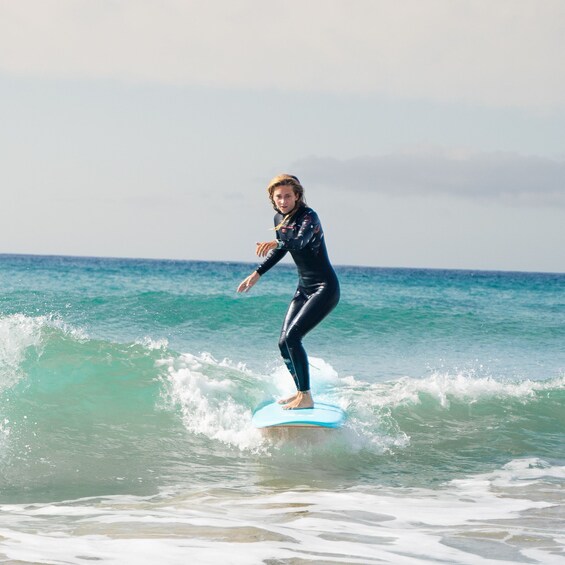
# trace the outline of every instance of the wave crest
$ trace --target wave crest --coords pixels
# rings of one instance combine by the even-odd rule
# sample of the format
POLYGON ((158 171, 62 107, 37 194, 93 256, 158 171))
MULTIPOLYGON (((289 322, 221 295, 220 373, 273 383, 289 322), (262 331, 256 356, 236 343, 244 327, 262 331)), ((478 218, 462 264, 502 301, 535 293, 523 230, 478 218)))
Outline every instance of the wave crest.
POLYGON ((242 449, 258 449, 263 441, 260 432, 251 426, 251 408, 257 400, 257 387, 253 386, 254 376, 242 366, 234 366, 226 360, 220 363, 207 353, 198 357, 190 354, 184 354, 179 357, 166 359, 157 363, 165 369, 165 379, 164 399, 171 406, 176 407, 180 410, 185 428, 192 433, 202 435, 242 449))
POLYGON ((29 316, 19 313, 0 317, 0 392, 13 387, 25 374, 22 365, 30 348, 40 353, 44 343, 45 331, 51 329, 61 332, 78 340, 86 339, 86 335, 83 330, 71 327, 56 315, 29 316))

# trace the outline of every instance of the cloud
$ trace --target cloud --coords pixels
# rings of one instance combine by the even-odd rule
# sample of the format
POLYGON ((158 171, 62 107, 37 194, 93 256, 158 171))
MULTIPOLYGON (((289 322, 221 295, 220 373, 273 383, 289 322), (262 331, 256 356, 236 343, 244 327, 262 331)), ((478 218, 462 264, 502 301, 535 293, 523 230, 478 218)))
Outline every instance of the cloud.
POLYGON ((565 161, 536 156, 527 156, 507 152, 479 153, 433 150, 406 152, 341 160, 333 158, 311 157, 294 162, 293 170, 317 183, 330 187, 404 196, 411 195, 425 196, 439 194, 477 199, 495 199, 514 204, 565 205, 565 161))
POLYGON ((19 0, 0 3, 0 72, 32 76, 98 78, 221 87, 381 94, 385 96, 547 109, 565 107, 565 73, 561 72, 565 40, 562 23, 565 19, 565 3, 561 0, 472 0, 457 2, 450 0, 406 0, 399 2, 368 0, 288 0, 284 2, 266 2, 262 0, 130 0, 101 1, 83 0, 19 0))

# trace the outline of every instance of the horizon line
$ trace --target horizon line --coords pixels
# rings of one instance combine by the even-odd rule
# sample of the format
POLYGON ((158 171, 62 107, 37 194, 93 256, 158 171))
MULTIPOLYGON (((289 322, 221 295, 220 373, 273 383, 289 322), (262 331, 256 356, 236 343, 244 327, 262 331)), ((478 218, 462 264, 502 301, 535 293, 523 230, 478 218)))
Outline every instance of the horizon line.
MULTIPOLYGON (((215 263, 249 265, 259 264, 251 261, 236 260, 206 259, 188 259, 149 257, 133 257, 92 255, 56 254, 20 253, 0 252, 0 259, 8 257, 49 258, 96 260, 123 261, 163 262, 178 263, 215 263)), ((385 270, 439 271, 487 273, 528 274, 551 275, 565 275, 565 271, 533 271, 510 269, 498 269, 459 267, 421 267, 399 266, 386 266, 351 264, 342 264, 334 263, 333 266, 337 268, 351 268, 385 270)), ((281 266, 292 267, 291 264, 282 263, 281 266)))

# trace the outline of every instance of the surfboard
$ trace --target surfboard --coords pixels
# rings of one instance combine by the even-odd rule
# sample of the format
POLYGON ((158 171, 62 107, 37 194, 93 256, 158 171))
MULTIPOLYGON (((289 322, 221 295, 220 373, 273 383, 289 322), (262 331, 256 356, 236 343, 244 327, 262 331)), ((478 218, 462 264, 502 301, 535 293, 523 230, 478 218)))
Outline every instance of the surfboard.
POLYGON ((258 406, 252 416, 252 424, 257 428, 286 427, 309 427, 338 428, 342 426, 346 417, 345 412, 337 406, 325 403, 315 402, 314 407, 310 409, 284 410, 282 405, 275 402, 268 401, 258 406))

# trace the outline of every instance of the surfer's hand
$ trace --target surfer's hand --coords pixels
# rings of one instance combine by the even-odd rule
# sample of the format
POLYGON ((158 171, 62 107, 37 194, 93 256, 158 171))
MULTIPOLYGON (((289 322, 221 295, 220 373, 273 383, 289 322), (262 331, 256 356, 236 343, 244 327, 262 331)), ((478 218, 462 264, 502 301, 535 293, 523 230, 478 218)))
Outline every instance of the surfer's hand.
POLYGON ((273 240, 273 241, 257 243, 256 253, 259 257, 263 257, 267 255, 270 251, 276 248, 277 248, 278 244, 276 240, 273 240))
POLYGON ((255 270, 254 272, 241 282, 238 287, 237 290, 238 293, 244 292, 248 292, 256 283, 259 280, 260 276, 255 270))

